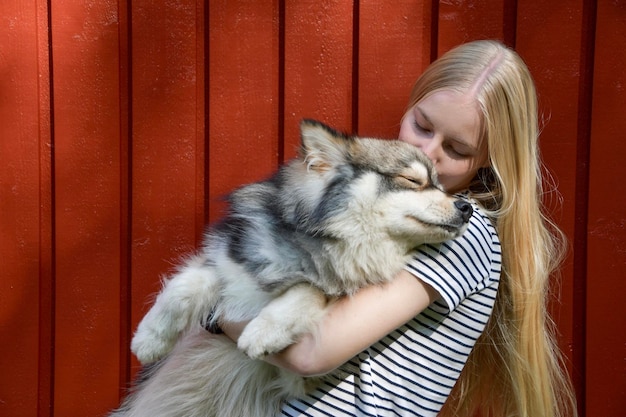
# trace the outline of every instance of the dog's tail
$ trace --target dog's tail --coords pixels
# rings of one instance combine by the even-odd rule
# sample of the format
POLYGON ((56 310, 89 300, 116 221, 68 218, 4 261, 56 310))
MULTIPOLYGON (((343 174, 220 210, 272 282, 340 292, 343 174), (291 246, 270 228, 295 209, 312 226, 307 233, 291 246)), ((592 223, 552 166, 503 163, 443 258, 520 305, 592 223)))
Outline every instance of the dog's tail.
POLYGON ((236 416, 247 417, 266 417, 278 414, 281 402, 287 397, 301 395, 304 391, 304 380, 294 375, 286 375, 277 368, 259 360, 252 360, 240 351, 231 340, 222 335, 213 335, 201 329, 197 329, 184 336, 172 352, 158 365, 150 371, 144 381, 140 382, 118 410, 112 413, 109 417, 228 417, 236 416), (286 382, 283 378, 290 378, 294 380, 286 382))

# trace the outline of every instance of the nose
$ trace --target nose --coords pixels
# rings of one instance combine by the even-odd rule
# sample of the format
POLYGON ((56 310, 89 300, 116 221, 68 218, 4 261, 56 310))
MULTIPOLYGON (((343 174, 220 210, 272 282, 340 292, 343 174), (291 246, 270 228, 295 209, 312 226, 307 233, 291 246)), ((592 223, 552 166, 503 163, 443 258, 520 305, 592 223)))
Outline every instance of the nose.
POLYGON ((440 144, 437 138, 432 138, 426 143, 419 147, 426 156, 435 164, 438 162, 439 157, 438 153, 440 148, 440 144))
POLYGON ((465 223, 469 222, 470 219, 473 213, 473 209, 470 203, 467 202, 462 200, 458 200, 456 201, 455 201, 454 205, 461 214, 462 218, 465 223))

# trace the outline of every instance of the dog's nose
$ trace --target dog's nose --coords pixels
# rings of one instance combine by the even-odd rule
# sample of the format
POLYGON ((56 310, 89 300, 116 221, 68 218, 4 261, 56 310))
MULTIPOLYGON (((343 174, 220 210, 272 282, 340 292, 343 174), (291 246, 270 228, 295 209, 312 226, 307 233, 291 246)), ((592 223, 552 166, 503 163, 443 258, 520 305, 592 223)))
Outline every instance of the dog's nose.
POLYGON ((462 218, 465 223, 469 222, 473 212, 473 209, 470 203, 467 202, 462 200, 457 200, 454 204, 455 206, 461 213, 462 218))

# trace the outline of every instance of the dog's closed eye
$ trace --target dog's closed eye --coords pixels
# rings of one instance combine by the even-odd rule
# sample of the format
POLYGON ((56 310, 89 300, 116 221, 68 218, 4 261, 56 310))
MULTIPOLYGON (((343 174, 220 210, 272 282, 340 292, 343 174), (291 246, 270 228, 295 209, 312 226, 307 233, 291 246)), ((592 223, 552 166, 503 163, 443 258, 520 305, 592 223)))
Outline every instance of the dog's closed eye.
POLYGON ((424 179, 408 175, 399 175, 396 179, 397 182, 403 186, 410 188, 416 189, 420 190, 426 188, 428 184, 424 179))

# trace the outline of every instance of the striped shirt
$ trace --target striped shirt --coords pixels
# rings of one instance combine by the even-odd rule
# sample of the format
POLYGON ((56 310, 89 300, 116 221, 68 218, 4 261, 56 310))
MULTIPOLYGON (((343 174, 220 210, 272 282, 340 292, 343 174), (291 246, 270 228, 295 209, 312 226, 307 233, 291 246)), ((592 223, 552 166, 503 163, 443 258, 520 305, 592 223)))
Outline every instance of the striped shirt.
POLYGON ((352 359, 327 378, 322 385, 306 397, 283 404, 283 416, 436 416, 452 389, 477 339, 482 332, 492 311, 497 291, 501 268, 500 244, 495 228, 477 205, 473 204, 474 212, 467 231, 458 239, 435 245, 422 245, 405 268, 440 293, 440 298, 412 320, 352 359))

